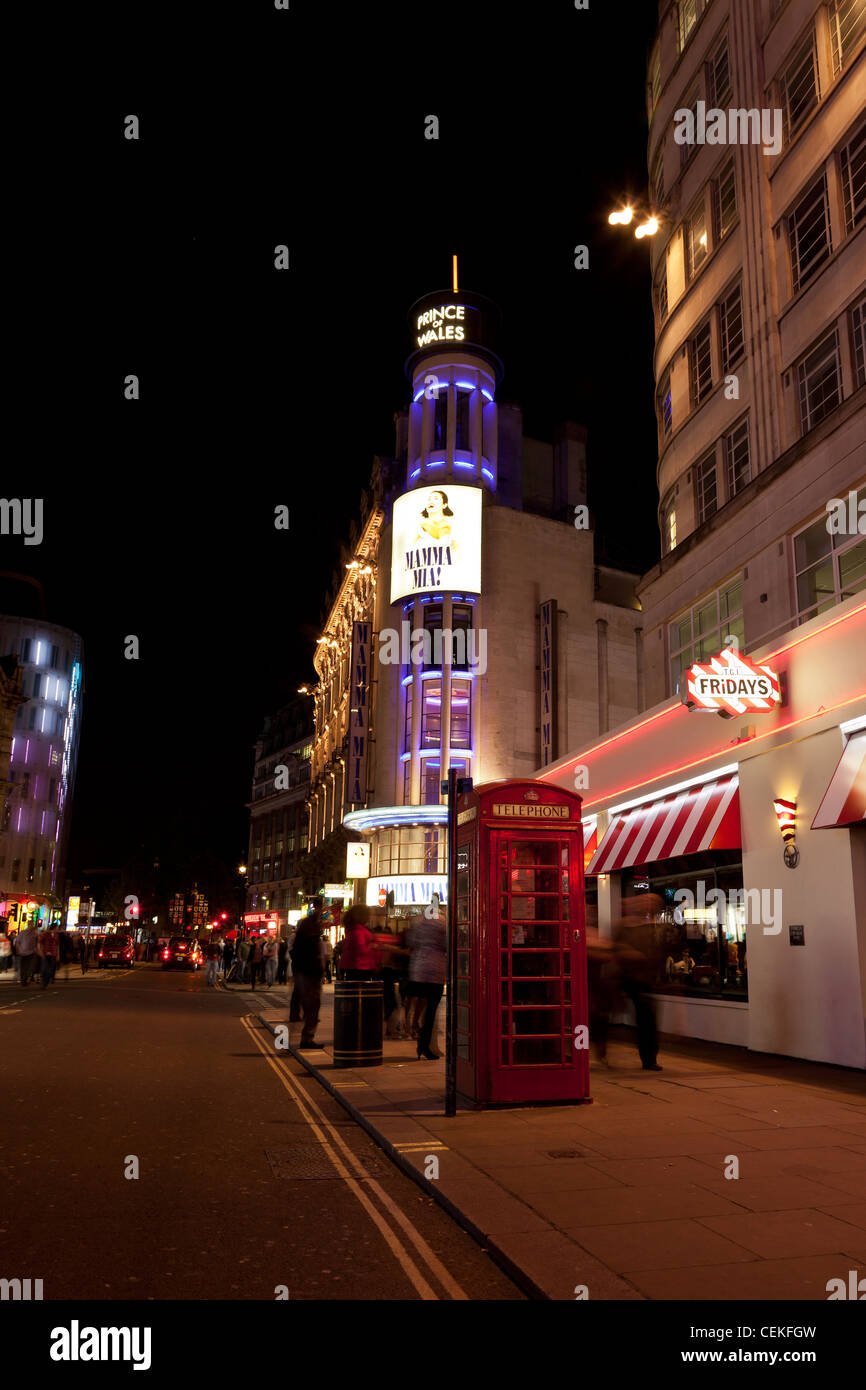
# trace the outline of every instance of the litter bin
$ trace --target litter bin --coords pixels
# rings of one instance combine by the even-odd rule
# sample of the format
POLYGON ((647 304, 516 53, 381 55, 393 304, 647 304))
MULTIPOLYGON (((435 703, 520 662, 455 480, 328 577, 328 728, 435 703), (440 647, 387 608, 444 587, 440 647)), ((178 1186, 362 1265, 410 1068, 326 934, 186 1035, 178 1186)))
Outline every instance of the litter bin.
POLYGON ((333 1061, 335 1067, 381 1066, 383 1058, 383 986, 381 980, 338 980, 335 985, 334 1000, 334 1030, 333 1061))

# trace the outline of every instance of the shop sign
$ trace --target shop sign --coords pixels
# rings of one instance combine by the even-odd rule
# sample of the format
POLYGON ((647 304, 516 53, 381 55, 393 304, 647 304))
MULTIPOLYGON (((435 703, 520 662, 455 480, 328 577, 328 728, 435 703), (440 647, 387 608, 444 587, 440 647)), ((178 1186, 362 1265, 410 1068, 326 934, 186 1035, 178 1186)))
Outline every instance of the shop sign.
POLYGON ((492 808, 492 814, 497 817, 511 817, 541 820, 570 820, 570 807, 562 805, 553 805, 545 803, 531 803, 521 804, 509 803, 507 804, 495 804, 492 808))
POLYGON ((354 622, 353 629, 350 674, 348 746, 345 798, 346 805, 365 806, 367 798, 367 768, 368 754, 372 624, 368 622, 354 622))
POLYGON ((344 899, 352 894, 352 888, 342 883, 325 883, 323 891, 323 896, 330 898, 344 899))
POLYGON ((541 727, 541 766, 546 767, 555 760, 557 753, 555 745, 556 653, 556 625, 557 603, 555 599, 540 603, 540 646, 539 691, 541 727))
POLYGON ((473 806, 458 813, 457 820, 458 826, 468 823, 476 818, 477 810, 477 806, 473 806))
POLYGON ((716 712, 726 718, 752 711, 759 712, 771 711, 782 702, 781 683, 778 675, 768 666, 759 666, 734 648, 728 648, 703 663, 694 663, 685 674, 682 699, 688 709, 704 712, 716 712))
POLYGON ((67 928, 77 928, 81 901, 80 896, 69 896, 66 923, 67 928))
POLYGON ((370 869, 370 844, 366 842, 352 842, 347 845, 346 874, 347 879, 368 878, 370 869))
POLYGON ((278 912, 269 912, 267 913, 260 913, 244 914, 244 922, 248 924, 255 923, 277 923, 278 912))
POLYGON ((394 906, 429 905, 435 893, 443 903, 447 900, 447 877, 443 875, 404 875, 371 878, 367 880, 366 901, 368 906, 379 906, 380 893, 394 892, 394 906))

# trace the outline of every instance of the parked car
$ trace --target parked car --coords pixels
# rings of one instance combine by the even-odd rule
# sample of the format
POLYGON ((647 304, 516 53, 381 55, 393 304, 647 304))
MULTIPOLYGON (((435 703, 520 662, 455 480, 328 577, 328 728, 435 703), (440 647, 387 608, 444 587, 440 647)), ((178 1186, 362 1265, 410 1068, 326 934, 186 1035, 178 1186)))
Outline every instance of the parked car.
POLYGON ((161 952, 161 964, 163 969, 168 969, 173 967, 190 968, 194 971, 198 970, 203 962, 203 956, 199 944, 194 938, 180 936, 176 936, 171 938, 167 947, 161 952))
POLYGON ((131 967, 134 963, 134 944, 131 936, 126 934, 112 934, 101 939, 96 955, 96 963, 100 969, 109 966, 131 967))

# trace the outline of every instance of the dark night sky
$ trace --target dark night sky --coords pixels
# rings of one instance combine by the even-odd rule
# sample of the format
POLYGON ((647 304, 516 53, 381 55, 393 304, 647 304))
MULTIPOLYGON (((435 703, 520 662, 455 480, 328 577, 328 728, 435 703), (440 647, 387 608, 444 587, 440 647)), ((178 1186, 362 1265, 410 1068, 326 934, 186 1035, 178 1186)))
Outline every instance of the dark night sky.
POLYGON ((506 376, 499 396, 523 404, 525 432, 546 438, 564 417, 587 425, 591 505, 632 569, 645 569, 658 557, 649 251, 606 219, 621 194, 645 191, 645 62, 658 11, 653 2, 575 11, 569 0, 510 10, 472 5, 485 24, 466 22, 466 5, 331 6, 294 0, 288 14, 260 8, 220 30, 206 8, 197 13, 206 38, 191 61, 138 16, 139 41, 124 41, 110 87, 95 68, 65 104, 60 143, 47 144, 42 193, 50 214, 38 224, 22 213, 19 269, 25 282, 46 284, 7 383, 26 427, 27 448, 14 481, 7 459, 0 494, 44 496, 46 536, 40 548, 2 537, 0 567, 28 572, 45 583, 49 618, 79 630, 85 641, 85 703, 69 870, 116 865, 178 826, 191 851, 206 846, 230 863, 246 850, 251 747, 263 719, 310 677, 323 596, 376 453, 393 453, 393 412, 405 405, 406 310, 421 293, 449 285, 452 251, 459 253, 461 287, 486 293, 504 310, 506 376), (122 378, 132 370, 143 380, 140 402, 122 400, 122 378), (140 142, 122 139, 123 117, 133 111, 143 122, 140 142), (142 642, 139 662, 123 660, 123 638, 134 632, 142 642), (290 272, 273 271, 273 246, 290 245, 290 272), (290 506, 290 532, 273 530, 273 508, 290 506), (424 140, 424 117, 440 116, 440 141, 424 140), (590 270, 572 268, 577 243, 589 245, 590 270))

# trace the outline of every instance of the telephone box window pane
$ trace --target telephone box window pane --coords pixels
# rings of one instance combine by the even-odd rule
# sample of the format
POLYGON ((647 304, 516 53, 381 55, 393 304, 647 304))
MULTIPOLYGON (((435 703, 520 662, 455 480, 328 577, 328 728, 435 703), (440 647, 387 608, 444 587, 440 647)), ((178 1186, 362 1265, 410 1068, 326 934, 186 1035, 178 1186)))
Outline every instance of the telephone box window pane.
POLYGON ((508 1040, 503 1039, 501 1046, 502 1065, 507 1067, 510 1063, 509 1054, 509 1049, 510 1045, 508 1040))
POLYGON ((544 1065, 557 1064, 562 1061, 562 1041, 558 1038, 541 1038, 539 1039, 523 1039, 514 1042, 513 1050, 514 1056, 514 1065, 544 1065))
POLYGON ((470 1011, 468 1007, 458 1004, 457 1013, 457 1026, 459 1031, 465 1033, 469 1032, 469 1026, 470 1011))
POLYGON ((557 873, 555 867, 520 867, 511 869, 511 884, 512 892, 526 892, 557 893, 557 873))
MULTIPOLYGON (((458 951, 458 975, 465 977, 469 977, 469 957, 468 952, 458 951)), ((458 944, 463 945, 462 941, 458 944)))
POLYGON ((509 978, 510 976, 509 957, 507 952, 502 952, 501 957, 501 969, 500 973, 502 978, 509 978))
MULTIPOLYGON (((519 951, 514 953, 514 976, 520 976, 541 977, 560 976, 559 952, 528 951, 519 951)), ((507 970, 503 970, 503 974, 508 974, 507 970)))
POLYGON ((549 922, 514 923, 512 930, 512 946, 530 947, 559 947, 561 943, 560 939, 561 927, 558 920, 549 922), (520 933, 522 939, 518 940, 514 935, 515 931, 520 933))
POLYGON ((568 896, 563 896, 561 917, 564 922, 568 922, 570 918, 570 900, 568 896))
POLYGON ((560 993, 561 981, 554 979, 526 980, 515 979, 512 983, 513 1005, 558 1005, 560 1001, 560 993))
POLYGON ((558 842, 540 841, 533 842, 517 842, 513 845, 512 864, 520 866, 535 866, 557 864, 558 842))
POLYGON ((510 1001, 509 998, 509 986, 508 982, 502 982, 501 987, 501 1003, 504 1005, 508 1005, 510 1001))
POLYGON ((457 980, 457 996, 458 1002, 469 1005, 469 982, 466 978, 457 980))
POLYGON ((561 1032, 561 1012, 557 1007, 547 1009, 515 1010, 513 1014, 514 1026, 512 1031, 516 1034, 559 1036, 561 1032))

